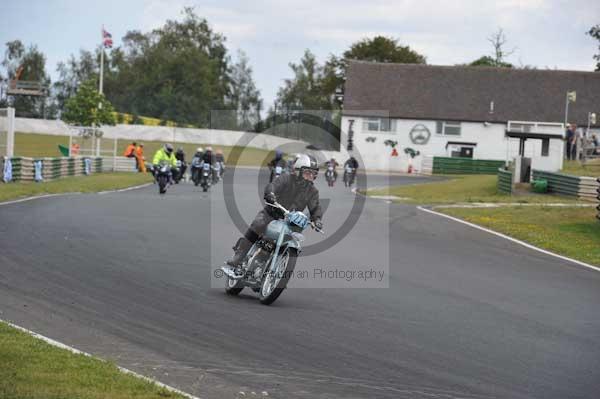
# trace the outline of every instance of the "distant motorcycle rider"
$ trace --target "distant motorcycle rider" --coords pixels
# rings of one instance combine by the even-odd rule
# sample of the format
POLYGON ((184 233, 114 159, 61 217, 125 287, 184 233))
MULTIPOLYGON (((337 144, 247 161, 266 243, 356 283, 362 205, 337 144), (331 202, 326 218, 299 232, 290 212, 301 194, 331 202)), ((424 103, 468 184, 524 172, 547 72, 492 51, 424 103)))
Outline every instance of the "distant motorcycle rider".
POLYGON ((203 155, 203 162, 206 163, 207 163, 212 166, 215 160, 214 161, 214 156, 212 151, 212 147, 210 146, 207 146, 203 155))
POLYGON ((177 160, 174 155, 174 148, 170 143, 166 143, 165 145, 158 150, 155 154, 153 158, 153 174, 156 179, 156 172, 161 162, 165 162, 169 164, 171 169, 170 178, 170 183, 174 182, 173 181, 173 174, 176 173, 177 164, 177 160))
POLYGON ((220 168, 220 175, 222 176, 224 172, 225 168, 225 165, 223 152, 221 149, 217 149, 215 155, 215 162, 219 164, 220 168))
POLYGON ((358 162, 354 156, 350 156, 350 158, 345 162, 344 167, 345 169, 348 165, 349 166, 354 169, 357 170, 359 166, 358 162))
MULTIPOLYGON (((283 174, 265 187, 264 196, 265 201, 272 204, 277 202, 287 209, 301 211, 308 207, 312 221, 318 229, 322 229, 322 211, 319 200, 319 193, 313 183, 317 176, 319 168, 315 158, 306 154, 300 154, 294 165, 295 173, 283 174)), ((244 258, 251 247, 264 233, 268 224, 275 219, 282 218, 281 210, 265 205, 264 209, 259 212, 244 235, 237 242, 233 248, 235 252, 233 257, 227 261, 228 265, 238 269, 244 258)))
POLYGON ((276 150, 275 153, 275 157, 268 165, 270 169, 271 173, 270 174, 270 181, 271 183, 276 176, 276 169, 278 166, 282 168, 283 171, 287 166, 286 162, 283 158, 283 152, 280 150, 276 150))
POLYGON ((331 167, 333 168, 334 179, 337 179, 337 168, 339 165, 339 163, 334 159, 336 158, 332 158, 328 161, 327 161, 326 165, 328 168, 331 167))
POLYGON ((185 173, 187 169, 187 165, 185 161, 185 155, 184 151, 182 147, 179 147, 176 152, 175 155, 176 160, 180 161, 181 163, 181 169, 179 172, 181 176, 180 177, 186 176, 185 175, 185 173))

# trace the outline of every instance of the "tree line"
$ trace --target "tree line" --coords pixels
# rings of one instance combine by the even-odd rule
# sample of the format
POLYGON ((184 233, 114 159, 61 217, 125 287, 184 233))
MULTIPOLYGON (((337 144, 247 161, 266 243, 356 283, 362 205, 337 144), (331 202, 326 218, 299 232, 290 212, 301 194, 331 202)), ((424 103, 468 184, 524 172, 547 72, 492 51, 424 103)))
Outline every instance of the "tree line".
MULTIPOLYGON (((0 72, 0 107, 6 106, 10 100, 19 116, 38 118, 61 118, 69 122, 83 124, 122 123, 112 110, 133 115, 133 123, 140 122, 139 115, 161 119, 161 125, 170 121, 182 126, 212 127, 261 131, 275 125, 282 116, 286 118, 303 110, 325 110, 334 119, 341 109, 343 100, 342 92, 349 60, 426 64, 426 57, 393 38, 378 36, 357 41, 340 55, 331 54, 321 65, 310 50, 306 49, 300 60, 289 64, 292 76, 284 81, 273 104, 265 111, 263 101, 254 81, 249 59, 243 51, 238 51, 234 59, 227 49, 225 37, 212 29, 207 20, 198 16, 192 8, 184 8, 180 20, 169 20, 161 27, 145 33, 134 29, 126 33, 120 46, 109 49, 82 50, 57 66, 58 79, 52 83, 46 68, 46 57, 34 44, 27 47, 19 40, 7 42, 0 72), (20 68, 20 80, 40 82, 50 89, 46 97, 6 96, 7 81, 13 79, 20 68), (103 95, 97 92, 102 51, 104 51, 104 74, 103 95)), ((506 48, 507 39, 500 29, 488 38, 492 48, 492 52, 464 65, 513 68, 506 58, 515 50, 506 48)), ((600 42, 600 25, 596 25, 586 33, 600 42)), ((600 45, 598 54, 593 56, 598 62, 596 70, 600 71, 600 45)))

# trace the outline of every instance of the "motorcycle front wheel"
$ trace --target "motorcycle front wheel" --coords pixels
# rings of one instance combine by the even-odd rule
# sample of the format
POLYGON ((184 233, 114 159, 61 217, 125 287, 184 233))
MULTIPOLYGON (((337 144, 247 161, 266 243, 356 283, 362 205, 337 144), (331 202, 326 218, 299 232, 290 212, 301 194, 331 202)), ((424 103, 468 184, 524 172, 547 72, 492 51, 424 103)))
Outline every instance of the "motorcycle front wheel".
POLYGON ((242 280, 227 279, 226 283, 225 290, 227 294, 232 296, 236 296, 243 290, 244 286, 242 280))
POLYGON ((159 194, 164 194, 166 193, 167 179, 165 176, 159 176, 158 180, 159 190, 159 194))
POLYGON ((262 304, 269 305, 273 303, 281 294, 286 287, 289 280, 292 276, 295 266, 298 254, 296 248, 290 248, 288 247, 280 254, 277 260, 277 265, 276 269, 280 271, 277 275, 274 271, 270 270, 267 271, 263 279, 259 294, 259 299, 262 304))

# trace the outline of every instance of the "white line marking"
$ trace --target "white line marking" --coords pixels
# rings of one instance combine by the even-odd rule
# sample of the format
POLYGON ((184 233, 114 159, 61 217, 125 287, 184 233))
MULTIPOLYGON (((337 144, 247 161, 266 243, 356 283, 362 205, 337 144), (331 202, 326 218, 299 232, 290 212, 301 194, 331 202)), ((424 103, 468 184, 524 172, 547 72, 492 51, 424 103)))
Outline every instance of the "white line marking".
POLYGON ((72 194, 80 194, 78 193, 58 193, 56 194, 50 194, 35 196, 23 198, 21 199, 8 201, 4 202, 0 202, 0 206, 7 205, 24 202, 39 199, 53 197, 62 196, 72 194))
POLYGON ((103 191, 96 193, 100 195, 114 193, 124 192, 144 188, 152 185, 154 183, 146 183, 141 185, 120 189, 103 191))
POLYGON ((417 209, 429 213, 449 219, 492 234, 534 250, 572 263, 600 272, 600 268, 574 259, 551 252, 514 238, 487 228, 474 224, 458 218, 428 209, 418 206, 417 209))
MULTIPOLYGON (((42 335, 2 319, 0 321, 16 329, 26 333, 51 345, 71 352, 104 361, 105 360, 92 356, 92 355, 42 335)), ((125 374, 129 374, 146 381, 151 382, 160 387, 184 396, 190 399, 201 399, 197 397, 148 377, 139 374, 123 367, 117 366, 118 369, 125 374)))

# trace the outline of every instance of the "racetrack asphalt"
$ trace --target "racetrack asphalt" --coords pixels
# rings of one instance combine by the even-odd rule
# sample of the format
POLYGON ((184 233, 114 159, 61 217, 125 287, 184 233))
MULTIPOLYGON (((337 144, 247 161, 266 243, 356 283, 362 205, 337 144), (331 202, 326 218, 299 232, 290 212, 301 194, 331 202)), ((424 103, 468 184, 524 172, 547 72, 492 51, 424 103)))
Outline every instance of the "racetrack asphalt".
MULTIPOLYGON (((324 218, 326 237, 306 230, 306 247, 331 237, 350 215, 357 216, 353 229, 338 243, 322 252, 299 258, 297 269, 309 271, 308 278, 294 280, 273 306, 261 306, 253 293, 245 291, 238 297, 228 297, 212 273, 229 254, 239 234, 226 209, 222 182, 207 194, 187 183, 173 187, 162 197, 153 186, 121 193, 71 195, 0 206, 0 317, 203 398, 232 398, 267 392, 270 398, 596 398, 600 397, 600 274, 455 222, 419 211, 416 207, 366 198, 362 211, 351 210, 356 197, 340 184, 328 189, 321 174, 318 184, 326 211, 324 218), (315 268, 354 270, 374 268, 386 275, 382 281, 348 281, 343 278, 315 278, 315 268)), ((256 170, 238 169, 234 189, 235 198, 246 223, 259 211, 262 182, 257 181, 256 170)), ((373 175, 366 180, 369 186, 421 183, 429 178, 373 175)))

